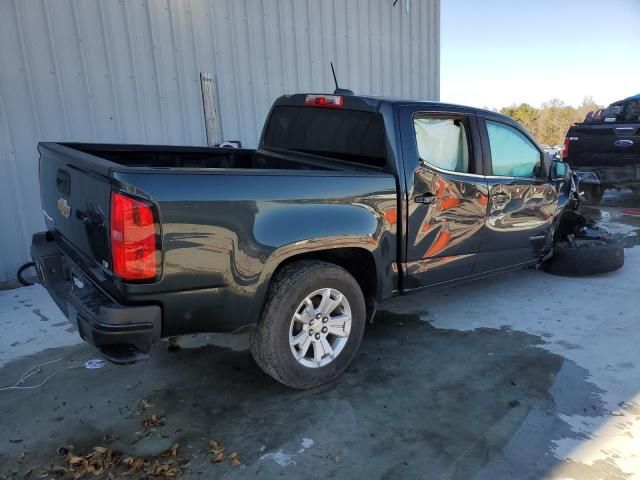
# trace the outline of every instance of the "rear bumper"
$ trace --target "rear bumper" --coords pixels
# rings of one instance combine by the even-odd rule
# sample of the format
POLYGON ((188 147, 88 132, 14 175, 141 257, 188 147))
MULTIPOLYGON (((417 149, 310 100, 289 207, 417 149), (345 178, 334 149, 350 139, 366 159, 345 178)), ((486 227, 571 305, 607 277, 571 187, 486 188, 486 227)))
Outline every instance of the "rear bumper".
POLYGON ((633 165, 609 166, 599 166, 577 167, 573 169, 579 178, 581 183, 601 184, 606 187, 618 187, 623 188, 629 186, 640 185, 640 163, 633 165))
POLYGON ((55 241, 45 231, 32 236, 31 255, 36 267, 40 281, 72 324, 76 325, 82 338, 96 347, 107 360, 119 364, 133 363, 146 357, 153 344, 161 337, 162 310, 158 305, 128 306, 121 305, 97 288, 79 268, 57 246, 55 241))

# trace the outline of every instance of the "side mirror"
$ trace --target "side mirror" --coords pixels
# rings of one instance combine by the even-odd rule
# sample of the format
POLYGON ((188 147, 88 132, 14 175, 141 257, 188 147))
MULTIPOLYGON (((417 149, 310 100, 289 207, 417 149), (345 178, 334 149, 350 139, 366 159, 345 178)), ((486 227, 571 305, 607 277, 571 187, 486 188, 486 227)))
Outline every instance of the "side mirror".
POLYGON ((565 180, 568 176, 570 171, 569 166, 565 163, 559 160, 553 160, 551 166, 550 177, 552 181, 558 181, 565 180))

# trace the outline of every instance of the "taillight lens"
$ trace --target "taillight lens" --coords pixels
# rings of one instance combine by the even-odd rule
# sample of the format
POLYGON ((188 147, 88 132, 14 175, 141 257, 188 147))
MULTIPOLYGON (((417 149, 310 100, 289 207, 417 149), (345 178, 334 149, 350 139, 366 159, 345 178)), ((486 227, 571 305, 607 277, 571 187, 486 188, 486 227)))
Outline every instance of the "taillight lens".
POLYGON ((156 232, 152 206, 146 203, 121 194, 116 192, 112 192, 111 201, 110 230, 113 272, 124 280, 148 280, 156 277, 156 232))
POLYGON ((319 95, 311 94, 305 96, 305 106, 310 106, 330 108, 342 108, 343 104, 343 97, 336 95, 319 95))
POLYGON ((569 146, 570 142, 568 137, 565 137, 563 145, 562 156, 563 159, 568 157, 569 151, 569 146))

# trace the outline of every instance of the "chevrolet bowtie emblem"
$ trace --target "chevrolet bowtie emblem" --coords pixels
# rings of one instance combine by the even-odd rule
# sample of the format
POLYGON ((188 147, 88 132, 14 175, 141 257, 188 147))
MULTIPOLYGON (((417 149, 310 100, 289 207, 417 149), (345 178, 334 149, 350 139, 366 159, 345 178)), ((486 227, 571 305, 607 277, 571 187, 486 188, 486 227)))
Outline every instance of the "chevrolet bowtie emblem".
POLYGON ((69 217, 71 210, 71 209, 66 199, 62 198, 58 198, 57 208, 61 215, 66 218, 70 218, 69 217))

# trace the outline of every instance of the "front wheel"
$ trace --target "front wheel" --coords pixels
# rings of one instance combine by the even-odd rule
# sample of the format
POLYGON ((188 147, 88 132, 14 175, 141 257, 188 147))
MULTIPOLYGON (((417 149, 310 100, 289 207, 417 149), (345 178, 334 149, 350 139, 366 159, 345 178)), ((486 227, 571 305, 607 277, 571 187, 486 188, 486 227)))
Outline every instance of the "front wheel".
POLYGON ((339 266, 321 261, 300 261, 284 267, 274 278, 263 314, 251 341, 251 352, 258 365, 268 374, 285 385, 299 389, 311 388, 332 380, 341 374, 351 362, 359 347, 364 331, 366 311, 364 297, 359 285, 351 274, 339 266))
POLYGON ((611 272, 620 269, 624 264, 624 247, 619 241, 611 238, 575 238, 571 242, 563 241, 556 244, 553 250, 553 256, 544 265, 545 270, 550 273, 563 276, 572 276, 591 275, 611 272))

